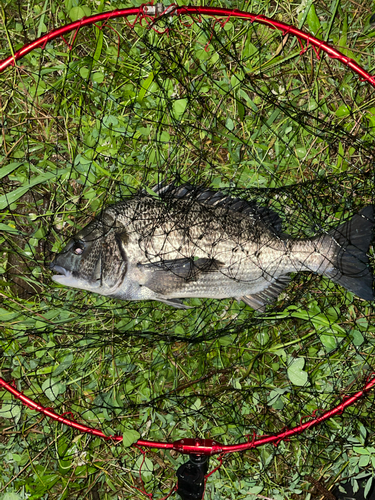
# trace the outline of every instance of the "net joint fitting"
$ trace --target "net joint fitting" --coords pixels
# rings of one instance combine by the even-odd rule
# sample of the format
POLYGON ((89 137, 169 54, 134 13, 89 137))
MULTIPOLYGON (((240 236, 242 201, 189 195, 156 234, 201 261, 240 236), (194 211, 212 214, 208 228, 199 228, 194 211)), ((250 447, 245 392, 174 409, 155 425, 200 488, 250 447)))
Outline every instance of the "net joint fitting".
POLYGON ((144 14, 157 18, 161 16, 169 15, 171 16, 176 15, 175 8, 176 10, 176 6, 175 4, 169 5, 171 6, 166 7, 161 3, 157 2, 159 3, 157 3, 153 5, 148 5, 144 6, 144 14))
POLYGON ((223 449, 223 445, 222 444, 210 439, 190 438, 186 438, 173 442, 173 449, 181 453, 188 454, 211 455, 221 453, 223 449))

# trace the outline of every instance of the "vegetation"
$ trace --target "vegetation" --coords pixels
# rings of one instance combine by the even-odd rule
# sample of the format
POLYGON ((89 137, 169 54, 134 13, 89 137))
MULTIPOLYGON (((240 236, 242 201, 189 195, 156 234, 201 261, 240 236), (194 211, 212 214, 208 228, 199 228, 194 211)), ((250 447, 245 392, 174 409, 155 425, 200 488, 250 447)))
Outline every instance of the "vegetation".
MULTIPOLYGON (((189 300, 189 311, 176 310, 155 302, 126 303, 53 284, 48 264, 67 239, 104 207, 164 180, 206 185, 273 209, 282 218, 283 230, 296 238, 308 237, 336 226, 374 199, 373 153, 375 118, 375 91, 340 63, 301 45, 289 34, 235 19, 166 18, 152 27, 131 17, 87 27, 35 49, 0 76, 2 129, 0 157, 0 224, 1 376, 31 398, 61 414, 70 411, 77 420, 111 435, 122 434, 125 442, 118 444, 72 431, 23 405, 6 392, 0 392, 0 499, 123 499, 167 496, 175 484, 175 470, 187 458, 173 452, 143 451, 131 445, 139 438, 168 441, 197 436, 229 444, 297 425, 302 419, 337 405, 345 395, 361 389, 374 368, 375 331, 374 308, 323 277, 298 275, 264 315, 234 300, 189 300)), ((275 500, 319 498, 341 480, 349 478, 355 489, 363 478, 369 492, 375 465, 373 409, 370 395, 343 415, 290 441, 224 457, 222 466, 207 482, 205 499, 271 498, 275 500)), ((374 35, 367 6, 352 2, 226 2, 219 4, 273 17, 306 30, 339 48, 373 74, 374 35)), ((91 14, 132 5, 114 1, 20 2, 9 0, 1 7, 0 55, 2 59, 51 29, 91 14)), ((210 469, 220 463, 211 457, 210 469)))

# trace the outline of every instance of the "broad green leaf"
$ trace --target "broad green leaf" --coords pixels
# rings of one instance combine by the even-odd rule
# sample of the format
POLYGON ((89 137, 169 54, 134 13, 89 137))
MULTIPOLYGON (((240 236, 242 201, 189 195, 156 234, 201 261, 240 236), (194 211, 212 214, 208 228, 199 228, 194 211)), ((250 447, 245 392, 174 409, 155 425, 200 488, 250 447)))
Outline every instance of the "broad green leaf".
POLYGON ((311 31, 316 35, 317 35, 321 27, 321 25, 318 16, 317 16, 314 4, 313 3, 310 7, 306 20, 311 31))
POLYGON ((58 395, 64 393, 66 389, 66 384, 59 382, 56 379, 52 378, 48 378, 42 385, 42 389, 47 397, 52 401, 56 399, 58 395))
POLYGON ((4 167, 1 167, 0 172, 0 179, 8 175, 18 167, 24 163, 22 162, 13 162, 4 167))
POLYGON ((350 115, 351 109, 350 107, 345 104, 339 106, 336 111, 335 113, 337 117, 345 117, 350 115))
POLYGON ((360 468, 365 467, 369 464, 370 460, 370 456, 368 455, 362 455, 359 460, 358 465, 360 468))
POLYGON ((239 74, 235 74, 231 76, 231 84, 233 88, 238 87, 238 85, 240 85, 243 80, 243 75, 239 74))
POLYGON ((153 477, 153 464, 151 460, 146 457, 142 455, 140 455, 137 460, 135 464, 135 471, 138 473, 141 467, 141 475, 143 480, 147 482, 150 481, 153 477))
POLYGON ((42 227, 38 229, 33 236, 34 238, 39 239, 43 238, 46 234, 46 228, 44 227, 42 227))
POLYGON ((135 443, 141 438, 140 433, 133 429, 129 429, 131 430, 126 430, 123 434, 123 438, 122 443, 124 447, 129 447, 135 443))
POLYGON ((153 72, 150 72, 149 76, 142 82, 141 86, 141 90, 139 91, 138 98, 137 97, 138 102, 141 102, 144 98, 147 91, 154 79, 154 75, 153 72))
POLYGON ((192 409, 197 411, 201 408, 202 404, 201 403, 201 399, 199 398, 198 397, 191 407, 192 409))
POLYGON ((249 36, 245 45, 244 52, 244 56, 248 58, 249 57, 257 53, 258 51, 258 50, 252 42, 251 44, 251 39, 249 36))
POLYGON ((218 61, 220 57, 218 53, 216 52, 214 52, 210 51, 211 56, 210 63, 213 65, 218 61))
POLYGON ((89 77, 90 71, 87 67, 81 67, 80 70, 80 74, 83 79, 87 79, 88 75, 89 77))
POLYGON ((262 492, 263 488, 263 486, 253 486, 249 488, 248 488, 247 492, 251 494, 256 495, 262 492))
POLYGON ((93 57, 94 61, 98 61, 100 57, 102 51, 103 41, 103 30, 98 28, 99 27, 95 26, 96 38, 96 47, 95 52, 93 57))
POLYGON ((37 35, 38 39, 40 37, 42 33, 47 31, 47 28, 44 22, 47 9, 48 0, 45 0, 45 1, 44 5, 42 9, 42 14, 40 17, 38 27, 37 35))
POLYGON ((6 493, 0 497, 0 500, 22 500, 23 496, 22 497, 16 493, 14 492, 8 492, 6 493))
POLYGON ((357 480, 355 479, 352 480, 353 493, 357 493, 359 490, 359 484, 357 480))
POLYGON ((371 475, 369 479, 367 480, 366 485, 364 491, 364 496, 366 499, 371 488, 373 480, 373 476, 371 475))
POLYGON ((65 370, 71 366, 73 359, 73 355, 71 352, 69 355, 68 353, 65 357, 53 372, 53 375, 56 377, 62 373, 65 370))
POLYGON ((185 97, 184 99, 179 99, 174 101, 173 104, 172 108, 175 118, 180 118, 183 114, 184 113, 187 106, 188 101, 185 97))
POLYGON ((325 335, 320 335, 320 339, 325 348, 327 352, 329 352, 333 350, 337 347, 337 343, 336 339, 334 335, 329 335, 323 334, 325 335))
POLYGON ((96 72, 91 75, 92 80, 97 83, 102 83, 104 79, 104 75, 103 73, 99 71, 100 72, 96 72))
POLYGON ((73 22, 83 18, 91 15, 91 10, 89 7, 85 6, 76 6, 78 7, 73 7, 69 12, 69 16, 73 22))
POLYGON ((258 333, 257 338, 258 341, 260 345, 265 346, 269 341, 269 335, 266 331, 262 331, 258 333))
POLYGON ((290 380, 294 385, 299 386, 304 386, 308 379, 308 373, 303 370, 305 363, 305 358, 295 358, 287 370, 288 376, 290 380))
POLYGON ((30 182, 23 185, 19 187, 7 194, 0 196, 0 210, 2 210, 19 199, 25 194, 33 187, 39 184, 46 182, 50 180, 61 176, 70 171, 71 170, 67 168, 59 170, 55 173, 49 172, 44 173, 40 175, 35 178, 30 182))
POLYGON ((369 450, 367 448, 359 447, 353 447, 353 451, 356 453, 360 454, 361 455, 369 455, 369 450))
POLYGON ((15 313, 12 311, 7 311, 6 309, 2 308, 0 308, 0 312, 1 322, 3 323, 7 321, 10 321, 14 319, 19 317, 19 313, 15 313))
POLYGON ((0 409, 0 417, 3 418, 15 418, 20 414, 21 410, 21 409, 18 404, 12 402, 10 403, 3 403, 0 409))
MULTIPOLYGON (((289 306, 283 311, 274 315, 270 315, 264 316, 264 319, 283 319, 289 317, 293 317, 301 319, 313 323, 314 327, 326 327, 338 334, 346 335, 344 328, 337 324, 328 316, 324 314, 315 314, 311 315, 311 312, 298 309, 296 306, 289 306)), ((359 323, 359 320, 356 322, 359 323)))
POLYGON ((227 128, 231 131, 234 129, 234 125, 233 120, 229 117, 228 117, 225 124, 227 128))
POLYGON ((352 336, 353 343, 355 346, 359 346, 363 344, 364 340, 364 338, 361 332, 357 330, 353 330, 351 333, 351 338, 352 336))
POLYGON ((196 49, 195 53, 196 57, 202 61, 207 60, 209 57, 210 59, 210 50, 207 51, 200 47, 196 49))
POLYGON ((307 152, 305 147, 297 147, 296 149, 296 153, 299 158, 303 158, 305 157, 307 152))
POLYGON ((25 234, 17 229, 10 226, 6 224, 2 223, 0 223, 0 232, 5 232, 13 234, 25 234))

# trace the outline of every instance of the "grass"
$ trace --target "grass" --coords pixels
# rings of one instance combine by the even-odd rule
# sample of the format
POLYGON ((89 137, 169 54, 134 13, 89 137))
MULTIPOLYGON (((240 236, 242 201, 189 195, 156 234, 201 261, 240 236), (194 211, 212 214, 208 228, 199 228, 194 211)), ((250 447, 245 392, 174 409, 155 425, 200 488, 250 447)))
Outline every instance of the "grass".
MULTIPOLYGON (((104 207, 164 178, 209 185, 273 208, 283 219, 283 230, 300 239, 331 228, 373 200, 374 91, 336 61, 323 57, 319 62, 310 50, 302 56, 297 42, 263 27, 231 19, 223 28, 208 19, 190 26, 174 19, 168 37, 138 25, 132 30, 121 20, 111 21, 109 29, 80 29, 71 52, 62 39, 34 51, 1 75, 1 107, 3 114, 0 205, 1 215, 1 376, 14 382, 25 394, 61 413, 69 411, 79 420, 110 433, 139 433, 143 438, 168 441, 197 436, 230 444, 245 440, 247 435, 273 434, 316 411, 336 406, 344 395, 360 389, 374 366, 373 305, 363 302, 323 277, 297 275, 275 305, 260 315, 233 300, 222 301, 191 299, 192 310, 180 311, 158 303, 125 303, 52 284, 48 265, 54 251, 104 207)), ((72 432, 14 401, 8 393, 1 393, 0 499, 143 498, 139 469, 143 459, 141 451, 72 432)), ((261 495, 274 499, 321 498, 313 480, 327 488, 345 477, 358 482, 362 473, 369 485, 374 465, 371 396, 339 417, 289 442, 224 457, 223 466, 207 481, 206 498, 249 498, 261 495)), ((371 12, 353 3, 310 4, 253 2, 231 6, 274 16, 303 28, 338 46, 371 72, 374 37, 365 27, 371 12)), ((33 38, 76 17, 82 8, 85 15, 110 8, 102 2, 79 5, 73 1, 19 4, 10 0, 2 11, 0 54, 5 57, 33 38)), ((149 452, 141 471, 146 491, 157 499, 166 495, 174 485, 176 468, 186 459, 174 452, 149 452)), ((210 469, 219 463, 212 457, 210 469)))

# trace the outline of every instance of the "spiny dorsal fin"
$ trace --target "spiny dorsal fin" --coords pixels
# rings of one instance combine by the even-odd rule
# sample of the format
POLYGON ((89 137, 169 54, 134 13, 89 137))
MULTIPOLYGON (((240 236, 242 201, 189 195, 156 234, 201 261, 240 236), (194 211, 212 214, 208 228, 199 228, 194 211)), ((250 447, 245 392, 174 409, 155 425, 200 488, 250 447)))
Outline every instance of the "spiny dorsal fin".
POLYGON ((221 191, 216 191, 200 186, 194 186, 188 183, 178 186, 174 183, 166 184, 161 182, 152 189, 161 197, 166 199, 175 198, 180 199, 193 200, 211 206, 216 206, 255 217, 263 222, 268 228, 277 234, 282 234, 282 221, 278 214, 268 207, 261 206, 254 202, 241 199, 237 197, 233 197, 221 191))

